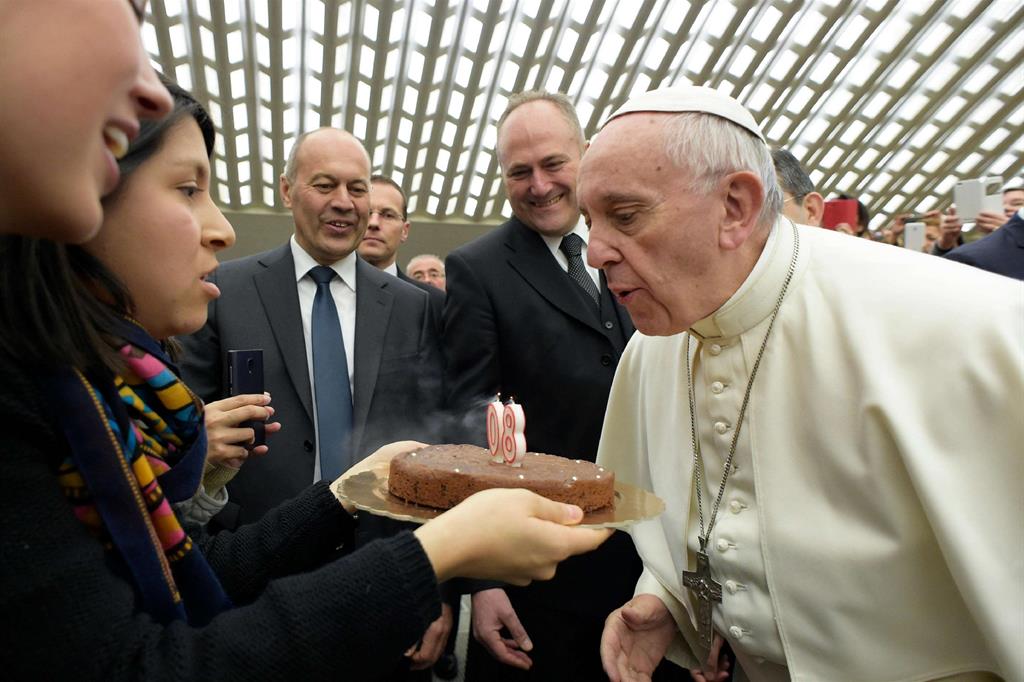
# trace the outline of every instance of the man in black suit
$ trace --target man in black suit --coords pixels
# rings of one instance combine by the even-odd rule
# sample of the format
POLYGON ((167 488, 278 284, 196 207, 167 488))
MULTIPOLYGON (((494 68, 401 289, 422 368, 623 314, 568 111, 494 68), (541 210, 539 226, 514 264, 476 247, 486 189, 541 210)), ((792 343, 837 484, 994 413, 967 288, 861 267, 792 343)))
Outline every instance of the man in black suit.
POLYGON ((1022 280, 1024 280, 1024 207, 1012 213, 1008 222, 981 239, 950 251, 945 258, 960 262, 991 272, 1022 280))
POLYGON ((182 366, 186 381, 205 401, 226 397, 226 354, 231 349, 263 348, 265 384, 282 431, 268 437, 269 455, 248 460, 229 486, 230 503, 216 520, 226 528, 253 521, 321 477, 323 449, 316 433, 321 413, 329 426, 341 415, 317 410, 317 382, 341 379, 351 398, 348 463, 357 461, 385 443, 405 439, 435 441, 442 382, 437 323, 425 292, 367 265, 354 252, 368 224, 371 164, 361 144, 345 131, 322 128, 299 137, 279 182, 283 201, 292 211, 296 229, 291 241, 274 250, 221 265, 214 278, 223 295, 210 305, 209 320, 199 332, 182 340, 185 350, 182 366), (314 375, 311 333, 313 306, 318 288, 311 276, 316 265, 332 269, 329 293, 335 305, 346 362, 335 377, 314 375))
POLYGON ((410 277, 397 265, 398 250, 408 237, 410 226, 408 218, 407 197, 401 186, 390 177, 382 174, 376 174, 371 177, 370 209, 367 229, 358 248, 359 257, 379 269, 393 275, 426 291, 430 297, 431 305, 440 321, 444 303, 444 293, 439 289, 410 277))
MULTIPOLYGON (((614 301, 601 274, 585 265, 587 229, 580 219, 575 190, 576 172, 585 141, 573 107, 564 95, 530 92, 513 96, 498 124, 497 152, 514 217, 495 230, 454 251, 446 260, 445 352, 448 404, 461 421, 452 440, 486 444, 484 404, 499 393, 522 404, 525 414, 528 450, 593 461, 596 454, 607 398, 618 359, 634 329, 626 312, 614 301)), ((473 629, 465 679, 604 680, 598 645, 605 617, 617 607, 616 600, 631 598, 642 567, 628 536, 617 532, 599 551, 562 563, 554 579, 523 588, 485 589, 473 595, 473 629)))

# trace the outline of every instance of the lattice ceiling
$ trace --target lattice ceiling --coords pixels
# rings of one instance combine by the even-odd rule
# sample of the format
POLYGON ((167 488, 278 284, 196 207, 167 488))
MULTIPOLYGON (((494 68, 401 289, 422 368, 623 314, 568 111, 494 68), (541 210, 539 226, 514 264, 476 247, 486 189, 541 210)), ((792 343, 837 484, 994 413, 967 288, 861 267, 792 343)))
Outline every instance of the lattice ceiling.
POLYGON ((632 93, 682 82, 710 85, 736 97, 750 108, 773 144, 787 147, 804 163, 820 191, 858 193, 875 215, 872 227, 886 220, 882 214, 947 206, 955 179, 999 175, 1008 180, 1024 171, 1024 3, 1019 0, 814 0, 810 1, 564 0, 354 0, 346 3, 315 0, 151 0, 144 41, 157 66, 208 104, 220 132, 215 158, 216 194, 225 208, 283 211, 275 186, 295 134, 324 125, 343 127, 364 141, 376 170, 392 175, 408 190, 412 216, 450 222, 498 222, 508 213, 495 154, 495 123, 511 93, 536 87, 566 92, 576 104, 587 133, 632 93))

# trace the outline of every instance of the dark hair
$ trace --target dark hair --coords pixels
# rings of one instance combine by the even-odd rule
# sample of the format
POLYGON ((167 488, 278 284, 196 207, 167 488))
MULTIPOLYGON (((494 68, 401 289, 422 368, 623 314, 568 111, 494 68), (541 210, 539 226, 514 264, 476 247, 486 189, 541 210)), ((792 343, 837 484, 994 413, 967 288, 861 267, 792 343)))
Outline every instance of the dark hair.
MULTIPOLYGON (((128 290, 101 262, 79 246, 20 236, 2 236, 0 240, 0 349, 6 360, 38 366, 70 365, 86 371, 109 369, 118 373, 122 364, 111 344, 114 340, 110 332, 118 318, 131 314, 134 307, 128 290)), ((173 97, 174 107, 168 116, 158 121, 146 120, 141 123, 140 132, 118 164, 121 175, 119 189, 103 200, 104 206, 116 201, 126 179, 159 150, 168 132, 185 116, 193 117, 201 129, 208 154, 212 154, 216 130, 207 112, 188 92, 161 75, 161 80, 173 97)))
POLYGON ((375 183, 380 183, 388 185, 392 187, 398 191, 401 197, 402 203, 402 219, 406 220, 408 216, 407 213, 407 197, 405 192, 399 184, 391 177, 383 174, 373 174, 370 179, 371 185, 375 183))
POLYGON ((857 212, 859 225, 863 228, 865 232, 868 230, 869 222, 870 218, 868 209, 866 205, 854 196, 844 193, 840 193, 837 198, 845 200, 856 200, 858 205, 857 212))
POLYGON ((774 149, 771 154, 778 181, 781 188, 797 201, 815 191, 813 183, 810 178, 794 155, 784 148, 774 149))

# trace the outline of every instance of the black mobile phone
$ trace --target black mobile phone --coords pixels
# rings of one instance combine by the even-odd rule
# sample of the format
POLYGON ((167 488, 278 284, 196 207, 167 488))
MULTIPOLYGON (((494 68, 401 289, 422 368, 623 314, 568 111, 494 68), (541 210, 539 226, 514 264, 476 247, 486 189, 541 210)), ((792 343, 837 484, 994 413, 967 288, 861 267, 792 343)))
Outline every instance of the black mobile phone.
MULTIPOLYGON (((245 394, 264 394, 263 353, 262 348, 248 350, 228 350, 229 394, 233 396, 245 394)), ((254 430, 255 439, 251 447, 265 445, 265 426, 264 421, 250 420, 239 425, 243 428, 250 428, 254 430)))

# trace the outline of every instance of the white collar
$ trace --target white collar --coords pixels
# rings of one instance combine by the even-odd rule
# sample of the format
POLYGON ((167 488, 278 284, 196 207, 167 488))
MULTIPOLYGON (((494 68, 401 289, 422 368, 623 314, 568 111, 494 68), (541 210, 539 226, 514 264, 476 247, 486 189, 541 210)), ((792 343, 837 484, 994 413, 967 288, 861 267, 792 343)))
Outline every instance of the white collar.
MULTIPOLYGON (((290 246, 295 267, 295 277, 297 282, 307 276, 310 270, 320 264, 301 247, 293 234, 290 240, 290 246)), ((346 284, 351 290, 356 291, 356 253, 354 251, 329 266, 337 273, 342 282, 346 284)))
MULTIPOLYGON (((571 231, 565 234, 576 234, 581 237, 585 245, 589 245, 589 229, 581 216, 577 223, 571 231)), ((561 243, 565 235, 555 236, 540 234, 543 240, 553 254, 559 251, 561 243)))
POLYGON ((735 293, 715 312, 692 325, 691 331, 700 338, 734 337, 755 327, 773 311, 788 270, 794 247, 793 223, 788 219, 780 216, 771 230, 766 243, 753 269, 735 293))

